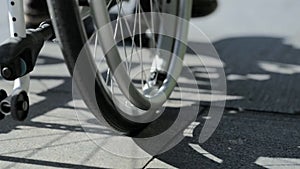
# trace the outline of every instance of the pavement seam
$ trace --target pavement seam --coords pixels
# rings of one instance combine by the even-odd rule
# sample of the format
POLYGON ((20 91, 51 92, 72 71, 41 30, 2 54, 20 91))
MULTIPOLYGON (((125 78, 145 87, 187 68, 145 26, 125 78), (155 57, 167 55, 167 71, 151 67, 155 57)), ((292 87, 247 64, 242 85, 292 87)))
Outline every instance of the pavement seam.
POLYGON ((144 169, 156 158, 154 156, 141 168, 144 169))

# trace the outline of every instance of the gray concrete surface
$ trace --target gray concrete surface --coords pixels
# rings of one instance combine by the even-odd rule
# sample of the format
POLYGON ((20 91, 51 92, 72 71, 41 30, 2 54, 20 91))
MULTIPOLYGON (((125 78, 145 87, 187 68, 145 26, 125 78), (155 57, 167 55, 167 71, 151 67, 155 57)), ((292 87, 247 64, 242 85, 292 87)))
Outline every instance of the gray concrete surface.
MULTIPOLYGON (((112 132, 106 130, 101 134, 86 131, 82 127, 74 109, 71 91, 72 83, 57 45, 49 43, 44 47, 36 68, 32 74, 31 95, 31 112, 29 118, 24 122, 15 122, 9 117, 0 122, 0 168, 139 168, 143 167, 150 168, 272 168, 300 168, 299 116, 257 111, 253 109, 252 111, 244 110, 238 104, 234 109, 228 108, 225 112, 218 128, 211 139, 203 144, 198 143, 199 133, 207 117, 206 113, 208 109, 206 106, 201 107, 198 118, 184 140, 173 149, 161 155, 153 157, 145 152, 137 146, 129 147, 128 155, 139 151, 143 157, 139 159, 127 158, 114 154, 98 146, 93 138, 113 138, 112 132)), ((228 0, 220 0, 220 5, 217 11, 209 17, 195 19, 191 21, 202 30, 214 44, 226 39, 235 38, 251 37, 280 38, 284 44, 292 45, 297 50, 300 46, 300 41, 299 37, 300 27, 298 23, 300 2, 296 0, 256 0, 250 1, 228 0)), ((128 140, 124 137, 118 137, 114 145, 118 149, 123 149, 128 140)), ((198 38, 196 31, 192 29, 190 33, 190 42, 202 43, 204 39, 198 38)), ((217 48, 222 57, 229 56, 236 51, 224 52, 221 48, 217 48)), ((296 67, 293 76, 295 84, 299 83, 299 73, 296 67)), ((1 88, 10 89, 11 83, 1 81, 1 88)), ((289 88, 293 92, 290 85, 282 82, 282 90, 289 88)), ((246 83, 252 80, 249 76, 242 76, 246 83)), ((235 44, 241 53, 239 47, 248 49, 242 44, 235 44)), ((284 99, 289 99, 289 93, 283 95, 284 99)), ((5 32, 1 31, 0 36, 4 38, 5 32)), ((283 54, 284 52, 278 53, 275 50, 274 55, 283 54)), ((242 56, 237 62, 244 62, 242 56)), ((224 68, 231 68, 227 63, 224 68)), ((91 126, 90 131, 97 130, 91 126)), ((281 98, 275 98, 279 103, 281 98)), ((244 90, 241 86, 238 90, 244 90)), ((191 100, 187 100, 188 104, 191 100)))

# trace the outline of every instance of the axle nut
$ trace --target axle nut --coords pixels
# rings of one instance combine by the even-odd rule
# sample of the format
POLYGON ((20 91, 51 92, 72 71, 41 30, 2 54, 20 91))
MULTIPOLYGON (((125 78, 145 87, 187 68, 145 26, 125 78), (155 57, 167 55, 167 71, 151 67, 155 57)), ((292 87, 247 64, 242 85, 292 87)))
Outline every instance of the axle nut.
POLYGON ((5 78, 10 78, 12 76, 12 72, 8 67, 4 67, 2 70, 2 76, 5 78))

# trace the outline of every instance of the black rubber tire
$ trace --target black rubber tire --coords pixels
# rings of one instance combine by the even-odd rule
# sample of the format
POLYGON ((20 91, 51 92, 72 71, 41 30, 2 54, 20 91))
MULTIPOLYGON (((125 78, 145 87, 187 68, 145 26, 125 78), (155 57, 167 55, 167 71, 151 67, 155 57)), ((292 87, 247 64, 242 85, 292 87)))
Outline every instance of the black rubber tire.
MULTIPOLYGON (((48 5, 52 19, 53 24, 56 36, 58 40, 64 56, 66 64, 72 76, 74 72, 74 67, 80 53, 87 40, 85 33, 84 27, 79 16, 76 0, 47 0, 48 5)), ((92 95, 86 92, 90 88, 90 84, 86 83, 85 77, 92 76, 95 71, 96 66, 90 65, 95 63, 90 59, 93 57, 85 57, 83 62, 87 65, 84 73, 76 72, 76 85, 82 97, 82 98, 90 109, 90 110, 94 110, 93 107, 97 106, 101 112, 92 111, 92 112, 98 119, 102 119, 102 115, 108 123, 115 129, 127 135, 132 136, 136 135, 147 126, 151 123, 139 123, 131 121, 127 119, 122 116, 120 111, 114 103, 102 84, 99 77, 95 77, 95 89, 96 95, 97 105, 92 102, 88 96, 92 95)))
MULTIPOLYGON (((0 90, 0 102, 6 98, 7 98, 7 94, 5 90, 1 89, 0 90)), ((2 120, 6 117, 5 116, 1 111, 0 113, 0 120, 2 120)))
POLYGON ((16 92, 12 94, 11 99, 11 115, 14 120, 19 121, 23 121, 27 118, 29 110, 29 99, 27 93, 24 91, 16 91, 16 92))
POLYGON ((217 0, 193 0, 192 15, 192 17, 203 17, 208 15, 215 11, 218 5, 217 0))
MULTIPOLYGON (((78 9, 77 5, 75 0, 48 0, 48 5, 53 22, 55 33, 58 40, 65 59, 65 61, 70 72, 72 76, 73 75, 75 63, 81 51, 87 40, 84 30, 83 25, 79 16, 78 9)), ((88 65, 94 63, 88 60, 91 59, 87 57, 85 61, 87 65, 84 74, 77 76, 76 80, 76 84, 83 99, 89 108, 96 106, 100 109, 101 112, 92 112, 98 119, 104 117, 107 122, 115 129, 125 134, 130 136, 135 135, 141 130, 145 128, 149 124, 145 123, 137 123, 129 120, 123 117, 119 112, 114 103, 110 97, 105 91, 104 87, 99 79, 95 78, 95 88, 97 103, 99 105, 90 105, 94 103, 89 98, 90 94, 85 92, 90 88, 90 84, 85 83, 85 77, 89 76, 85 73, 87 73, 91 75, 97 70, 93 70, 94 66, 90 66, 88 65)))
POLYGON ((6 98, 8 96, 5 90, 1 89, 0 90, 0 102, 6 98))

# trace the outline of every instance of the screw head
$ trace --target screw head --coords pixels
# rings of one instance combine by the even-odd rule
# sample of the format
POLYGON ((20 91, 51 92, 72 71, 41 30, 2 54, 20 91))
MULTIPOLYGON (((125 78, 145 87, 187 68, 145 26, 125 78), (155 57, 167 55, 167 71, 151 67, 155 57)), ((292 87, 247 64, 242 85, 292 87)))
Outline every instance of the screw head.
POLYGON ((2 70, 2 76, 5 78, 10 78, 12 76, 12 72, 11 69, 7 68, 9 67, 4 67, 2 70))

